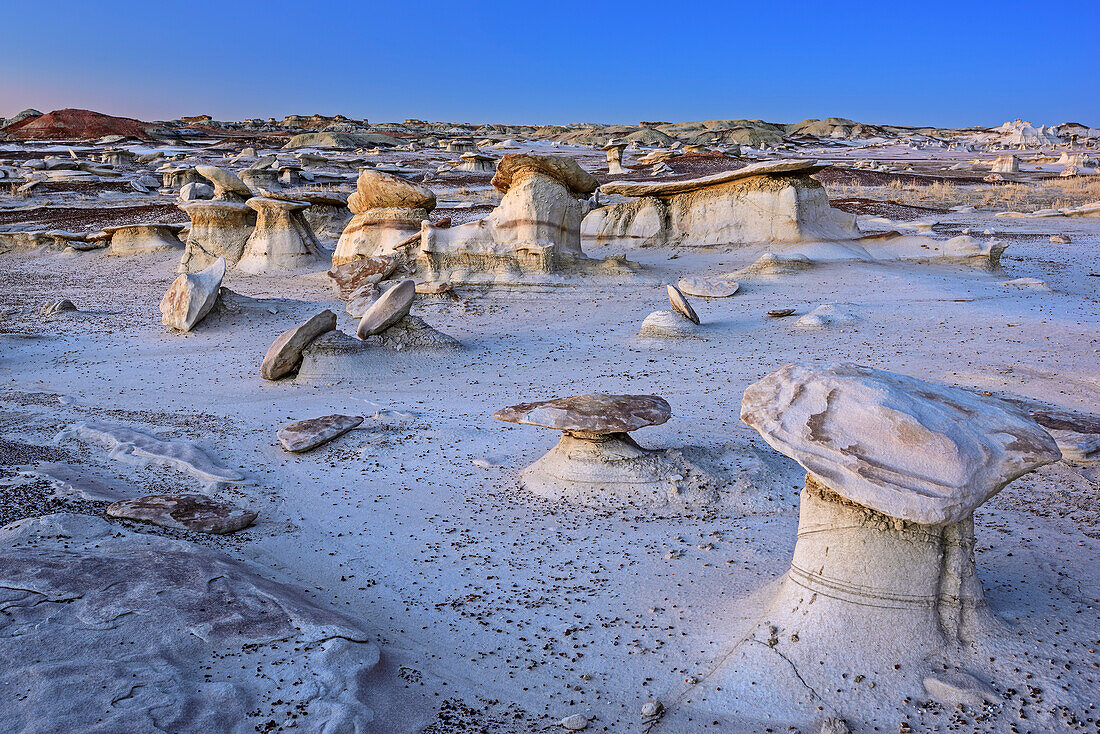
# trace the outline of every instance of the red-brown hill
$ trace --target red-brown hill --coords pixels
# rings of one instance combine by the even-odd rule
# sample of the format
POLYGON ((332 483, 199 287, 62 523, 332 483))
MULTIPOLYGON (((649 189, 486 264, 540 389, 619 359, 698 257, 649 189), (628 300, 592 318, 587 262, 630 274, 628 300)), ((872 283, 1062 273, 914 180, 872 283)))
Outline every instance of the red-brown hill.
POLYGON ((155 125, 130 118, 113 116, 82 109, 63 109, 20 121, 4 129, 3 133, 7 138, 15 140, 91 140, 110 135, 120 135, 144 139, 154 137, 151 133, 157 129, 155 125))

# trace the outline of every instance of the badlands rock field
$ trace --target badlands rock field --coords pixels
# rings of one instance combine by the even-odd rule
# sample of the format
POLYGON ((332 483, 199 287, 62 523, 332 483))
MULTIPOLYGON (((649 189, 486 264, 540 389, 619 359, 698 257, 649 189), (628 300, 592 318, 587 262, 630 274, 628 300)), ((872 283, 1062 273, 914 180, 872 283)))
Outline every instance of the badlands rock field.
POLYGON ((22 112, 0 124, 0 732, 632 733, 1100 732, 1100 130, 1076 123, 949 129, 884 126, 842 119, 537 126, 357 120, 316 115, 228 122, 201 116, 152 123, 72 109, 22 112))

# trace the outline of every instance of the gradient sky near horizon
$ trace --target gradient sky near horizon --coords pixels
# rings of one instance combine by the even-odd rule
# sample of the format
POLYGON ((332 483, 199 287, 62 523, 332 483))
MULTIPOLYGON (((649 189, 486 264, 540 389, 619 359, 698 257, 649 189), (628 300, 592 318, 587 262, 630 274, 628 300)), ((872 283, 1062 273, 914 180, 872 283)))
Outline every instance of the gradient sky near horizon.
POLYGON ((1019 116, 1036 124, 1075 121, 1100 127, 1100 46, 1094 38, 1100 17, 1100 1, 1060 4, 995 0, 907 3, 877 2, 689 2, 433 2, 240 1, 0 0, 0 26, 7 30, 0 60, 0 117, 30 107, 45 111, 72 106, 148 120, 203 114, 226 120, 316 113, 391 122, 411 118, 460 122, 532 123, 674 121, 744 118, 793 123, 806 118, 844 117, 865 122, 941 126, 996 125, 1019 116))

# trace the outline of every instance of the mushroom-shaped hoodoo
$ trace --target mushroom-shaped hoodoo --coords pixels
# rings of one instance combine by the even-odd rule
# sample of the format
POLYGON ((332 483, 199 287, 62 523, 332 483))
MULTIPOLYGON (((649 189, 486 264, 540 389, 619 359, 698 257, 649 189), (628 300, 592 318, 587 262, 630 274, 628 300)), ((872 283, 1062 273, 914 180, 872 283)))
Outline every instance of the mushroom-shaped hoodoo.
MULTIPOLYGON (((797 671, 802 685, 793 682, 789 690, 814 691, 836 710, 858 717, 911 695, 922 695, 921 685, 932 664, 960 665, 970 643, 997 633, 975 570, 973 511, 1018 476, 1061 457, 1053 438, 1029 417, 1007 404, 960 389, 859 366, 809 367, 791 364, 772 373, 745 390, 740 416, 775 449, 797 461, 808 473, 801 495, 798 534, 791 564, 769 609, 712 682, 735 707, 753 705, 752 683, 766 671, 797 671)), ((822 702, 803 700, 812 714, 822 702)), ((778 680, 768 693, 785 689, 778 680)))
POLYGON ((245 204, 257 212, 257 224, 246 243, 244 253, 237 264, 238 269, 253 274, 298 269, 323 264, 322 248, 301 212, 310 205, 304 202, 263 197, 252 197, 245 204))
POLYGON ((331 263, 335 267, 361 256, 395 255, 395 247, 420 232, 421 224, 435 207, 437 198, 430 190, 394 175, 370 169, 361 169, 358 179, 356 191, 349 196, 347 206, 354 215, 342 231, 331 263))
POLYGON ((629 436, 630 432, 641 428, 665 423, 671 416, 670 404, 661 397, 650 395, 614 395, 591 393, 584 395, 514 405, 499 410, 493 415, 497 420, 562 430, 562 436, 556 447, 524 470, 520 478, 527 489, 543 497, 567 500, 590 506, 615 506, 650 504, 675 500, 679 494, 674 470, 668 466, 659 453, 641 447, 629 436))

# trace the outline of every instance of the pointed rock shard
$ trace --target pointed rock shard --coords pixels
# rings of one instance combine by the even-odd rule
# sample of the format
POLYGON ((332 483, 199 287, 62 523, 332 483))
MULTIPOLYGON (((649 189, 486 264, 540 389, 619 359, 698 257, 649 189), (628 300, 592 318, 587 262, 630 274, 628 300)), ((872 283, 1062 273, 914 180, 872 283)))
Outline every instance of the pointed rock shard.
POLYGON ((674 309, 696 325, 700 325, 700 320, 698 316, 686 299, 683 293, 675 285, 668 285, 666 286, 670 302, 674 309))
POLYGON ((353 318, 360 319, 378 298, 380 294, 380 290, 378 286, 374 284, 367 283, 354 291, 349 296, 344 310, 353 318))
POLYGON ((300 364, 302 357, 302 350, 318 336, 336 328, 336 315, 328 309, 314 316, 306 322, 283 333, 275 340, 267 352, 261 365, 261 376, 268 380, 277 380, 294 371, 300 364))
POLYGON ((411 280, 404 280, 387 291, 372 304, 362 316, 357 329, 357 336, 361 339, 378 334, 408 315, 415 296, 415 282, 411 280))
POLYGON ((363 422, 363 418, 359 416, 350 416, 336 414, 289 423, 278 430, 277 435, 280 442, 287 451, 296 452, 303 452, 308 451, 332 440, 358 426, 363 422))
POLYGON ((193 274, 184 273, 179 275, 166 292, 161 302, 162 323, 166 326, 183 331, 189 331, 207 315, 215 304, 226 269, 226 260, 220 256, 215 262, 201 272, 193 274))
POLYGON ((201 494, 161 494, 114 502, 106 510, 108 516, 151 523, 163 527, 177 528, 212 534, 225 534, 245 528, 253 523, 259 513, 201 494))

